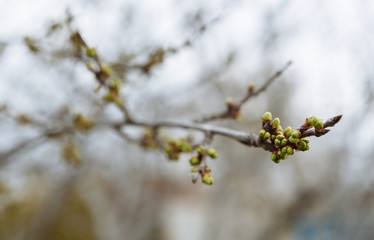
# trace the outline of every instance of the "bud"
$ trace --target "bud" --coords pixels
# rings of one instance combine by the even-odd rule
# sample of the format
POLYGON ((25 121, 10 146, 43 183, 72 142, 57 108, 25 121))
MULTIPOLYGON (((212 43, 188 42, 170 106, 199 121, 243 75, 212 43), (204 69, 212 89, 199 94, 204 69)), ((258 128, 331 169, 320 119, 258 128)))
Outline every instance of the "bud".
POLYGON ((283 139, 281 142, 281 146, 284 147, 287 143, 287 139, 283 139))
POLYGON ((302 150, 306 149, 307 144, 303 141, 300 141, 299 144, 299 149, 302 150))
POLYGON ((291 131, 293 129, 290 127, 286 127, 288 128, 284 129, 284 133, 287 133, 291 131))
POLYGON ((275 162, 279 159, 278 158, 277 154, 273 153, 272 152, 271 159, 271 160, 275 162))
POLYGON ((314 126, 316 130, 318 130, 323 129, 324 125, 322 121, 323 120, 318 120, 316 121, 314 126))
POLYGON ((262 120, 265 122, 273 120, 272 119, 272 114, 269 112, 265 112, 262 118, 262 120))
POLYGON ((250 83, 248 87, 248 90, 251 94, 253 92, 255 88, 255 84, 254 83, 250 83))
POLYGON ((206 165, 204 166, 204 170, 206 173, 210 173, 211 171, 211 169, 206 165))
POLYGON ((102 73, 108 76, 111 76, 112 72, 112 68, 108 65, 102 65, 101 70, 102 73))
POLYGON ((279 139, 275 139, 274 143, 276 146, 280 146, 281 145, 281 141, 279 139))
POLYGON ((287 153, 287 151, 288 147, 283 147, 281 151, 281 152, 286 153, 287 153))
POLYGON ((266 140, 270 138, 270 133, 268 132, 266 132, 264 136, 265 141, 266 140))
POLYGON ((207 150, 207 155, 213 159, 214 159, 218 158, 218 154, 217 153, 214 149, 210 148, 207 150))
POLYGON ((205 150, 204 146, 201 145, 197 147, 196 151, 199 155, 203 155, 205 150))
POLYGON ((281 125, 280 124, 277 128, 277 133, 282 134, 283 133, 283 129, 281 125))
POLYGON ((287 154, 289 155, 293 155, 294 153, 294 149, 290 147, 287 147, 287 154))
POLYGON ((292 135, 289 139, 290 142, 292 143, 296 143, 300 140, 298 138, 294 138, 292 135))
POLYGON ((277 135, 276 139, 283 140, 285 138, 284 135, 280 134, 282 135, 277 135))
POLYGON ((318 118, 314 116, 310 117, 307 119, 309 125, 311 126, 315 126, 316 121, 318 121, 318 118))
POLYGON ((278 127, 280 123, 280 122, 279 118, 275 118, 272 122, 271 124, 273 129, 274 127, 275 129, 278 128, 278 127))
POLYGON ((260 138, 264 138, 264 136, 266 132, 266 131, 262 129, 262 130, 259 131, 259 136, 260 138))
POLYGON ((308 145, 309 141, 307 138, 302 138, 301 141, 303 141, 307 143, 308 145))
POLYGON ((96 52, 95 48, 87 48, 86 51, 86 55, 90 57, 95 57, 96 56, 96 52))
POLYGON ((279 159, 284 160, 286 159, 288 155, 285 153, 281 152, 279 156, 279 159))
POLYGON ((197 173, 199 170, 200 169, 196 166, 191 169, 191 173, 197 173))
POLYGON ((291 137, 295 138, 299 138, 301 134, 300 131, 296 130, 295 130, 291 132, 291 137))
POLYGON ((200 162, 197 156, 192 156, 189 161, 192 166, 198 165, 200 162))
POLYGON ((211 174, 205 174, 202 179, 202 182, 208 185, 212 185, 213 183, 213 178, 209 175, 211 174))
POLYGON ((236 103, 231 97, 227 97, 226 100, 226 104, 229 109, 231 109, 235 107, 236 107, 236 103))

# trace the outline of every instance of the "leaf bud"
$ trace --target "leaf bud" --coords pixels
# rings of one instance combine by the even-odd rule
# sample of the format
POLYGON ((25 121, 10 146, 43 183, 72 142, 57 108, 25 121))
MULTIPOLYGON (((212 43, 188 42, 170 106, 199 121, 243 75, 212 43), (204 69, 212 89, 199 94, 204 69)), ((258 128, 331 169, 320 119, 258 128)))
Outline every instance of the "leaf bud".
POLYGON ((283 147, 281 151, 281 152, 286 153, 287 153, 287 151, 288 147, 283 147))
POLYGON ((197 156, 192 156, 189 161, 192 166, 198 165, 200 162, 197 156))
POLYGON ((191 173, 197 173, 199 170, 200 169, 196 166, 191 169, 191 173))
POLYGON ((96 56, 96 52, 95 48, 87 48, 86 51, 86 55, 90 57, 95 57, 96 56))
POLYGON ((208 185, 212 185, 213 183, 213 178, 209 175, 211 174, 205 174, 202 179, 203 183, 204 183, 208 185))
POLYGON ((271 121, 272 119, 272 114, 269 112, 265 112, 262 118, 263 122, 271 121))
POLYGON ((283 140, 285 138, 284 135, 280 134, 282 135, 277 135, 276 139, 283 140))
POLYGON ((248 87, 248 90, 251 94, 253 92, 255 88, 255 84, 254 83, 250 83, 248 87))
POLYGON ((307 121, 308 121, 308 125, 313 126, 315 126, 316 121, 318 121, 318 118, 314 116, 310 117, 309 117, 307 121))
POLYGON ((294 153, 294 149, 290 147, 287 147, 287 154, 289 155, 293 155, 294 153))
POLYGON ((300 140, 298 138, 294 138, 292 135, 289 139, 290 142, 292 143, 296 143, 300 140))
POLYGON ((264 136, 265 141, 266 140, 270 138, 270 133, 268 132, 266 132, 264 136))
POLYGON ((218 154, 217 153, 214 149, 210 148, 207 150, 207 155, 213 159, 214 159, 218 158, 218 154))
POLYGON ((300 141, 299 144, 299 149, 302 150, 306 149, 307 144, 303 141, 300 141))
POLYGON ((317 122, 316 120, 315 126, 314 124, 315 129, 323 129, 324 125, 322 121, 323 120, 318 120, 317 122))
POLYGON ((284 133, 287 133, 291 131, 293 129, 290 127, 286 127, 288 128, 284 129, 284 133))
POLYGON ((291 132, 291 137, 295 138, 299 138, 301 134, 300 131, 296 130, 295 130, 291 132))
POLYGON ((264 136, 266 132, 263 128, 262 130, 259 131, 259 136, 260 138, 264 138, 264 136))
POLYGON ((203 155, 205 150, 204 146, 201 145, 197 147, 196 151, 199 155, 203 155))
POLYGON ((273 128, 276 128, 274 129, 278 128, 278 125, 279 127, 280 122, 279 118, 275 118, 272 122, 271 124, 273 128))
POLYGON ((109 76, 111 76, 112 72, 112 68, 108 65, 102 65, 101 68, 101 72, 106 75, 109 76))

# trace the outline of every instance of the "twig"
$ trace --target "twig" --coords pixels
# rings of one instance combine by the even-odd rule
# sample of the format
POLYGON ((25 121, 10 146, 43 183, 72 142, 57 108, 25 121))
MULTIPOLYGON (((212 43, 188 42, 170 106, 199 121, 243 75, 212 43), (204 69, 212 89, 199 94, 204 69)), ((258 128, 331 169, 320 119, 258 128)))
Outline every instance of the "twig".
POLYGON ((318 132, 314 130, 316 129, 312 129, 302 132, 301 137, 301 138, 306 137, 314 136, 319 137, 324 135, 330 131, 330 130, 325 128, 330 127, 332 127, 340 121, 342 117, 342 115, 337 115, 337 116, 330 118, 324 122, 324 128, 320 131, 318 132))
POLYGON ((257 96, 264 91, 270 86, 272 82, 278 78, 289 68, 293 61, 289 61, 285 66, 264 82, 264 83, 261 87, 256 90, 253 90, 249 89, 244 97, 237 103, 227 103, 227 108, 224 112, 212 115, 196 121, 196 122, 203 123, 215 120, 222 119, 231 118, 235 118, 240 111, 241 107, 250 99, 253 97, 257 96))

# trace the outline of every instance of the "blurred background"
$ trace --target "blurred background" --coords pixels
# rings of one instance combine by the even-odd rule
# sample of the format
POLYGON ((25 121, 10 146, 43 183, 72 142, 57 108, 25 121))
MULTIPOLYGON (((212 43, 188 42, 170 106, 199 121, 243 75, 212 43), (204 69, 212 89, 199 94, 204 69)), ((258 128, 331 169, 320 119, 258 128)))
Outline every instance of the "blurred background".
MULTIPOLYGON (((374 133, 373 128, 374 58, 374 1, 362 1, 222 0, 216 1, 136 0, 86 0, 34 1, 0 1, 0 233, 1 239, 203 239, 374 239, 374 133), (168 161, 161 152, 146 149, 124 139, 104 124, 98 124, 86 133, 70 133, 63 136, 42 136, 46 129, 58 129, 69 124, 74 115, 80 113, 98 122, 121 120, 122 113, 113 105, 103 103, 94 76, 78 56, 70 40, 73 31, 79 31, 89 46, 95 47, 102 61, 110 65, 123 84, 121 95, 132 116, 140 120, 174 119, 194 120, 225 110, 225 98, 230 97, 237 101, 246 93, 248 84, 252 82, 259 86, 292 59, 293 65, 262 94, 243 105, 241 121, 225 120, 208 123, 241 131, 257 133, 261 127, 260 118, 265 111, 271 111, 274 117, 279 117, 283 126, 299 127, 307 117, 314 115, 325 120, 343 113, 343 119, 326 136, 310 139, 311 151, 297 153, 279 165, 270 161, 270 153, 260 149, 247 147, 224 137, 216 136, 212 144, 219 154, 219 159, 208 161, 215 181, 212 186, 191 183, 189 161, 190 154, 183 154, 178 161, 168 161), (142 64, 161 52, 161 62, 146 67, 142 64)), ((164 130, 171 136, 192 136, 197 139, 201 138, 198 132, 164 130)), ((126 129, 135 136, 142 129, 126 129)))

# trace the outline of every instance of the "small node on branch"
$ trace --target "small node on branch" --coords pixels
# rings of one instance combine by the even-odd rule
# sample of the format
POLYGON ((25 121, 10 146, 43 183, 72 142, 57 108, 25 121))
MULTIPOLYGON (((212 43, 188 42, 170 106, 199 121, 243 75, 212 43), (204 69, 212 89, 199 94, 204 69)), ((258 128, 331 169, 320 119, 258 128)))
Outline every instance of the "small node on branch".
POLYGON ((251 95, 253 93, 255 88, 255 84, 254 83, 250 83, 248 87, 248 90, 251 95))

